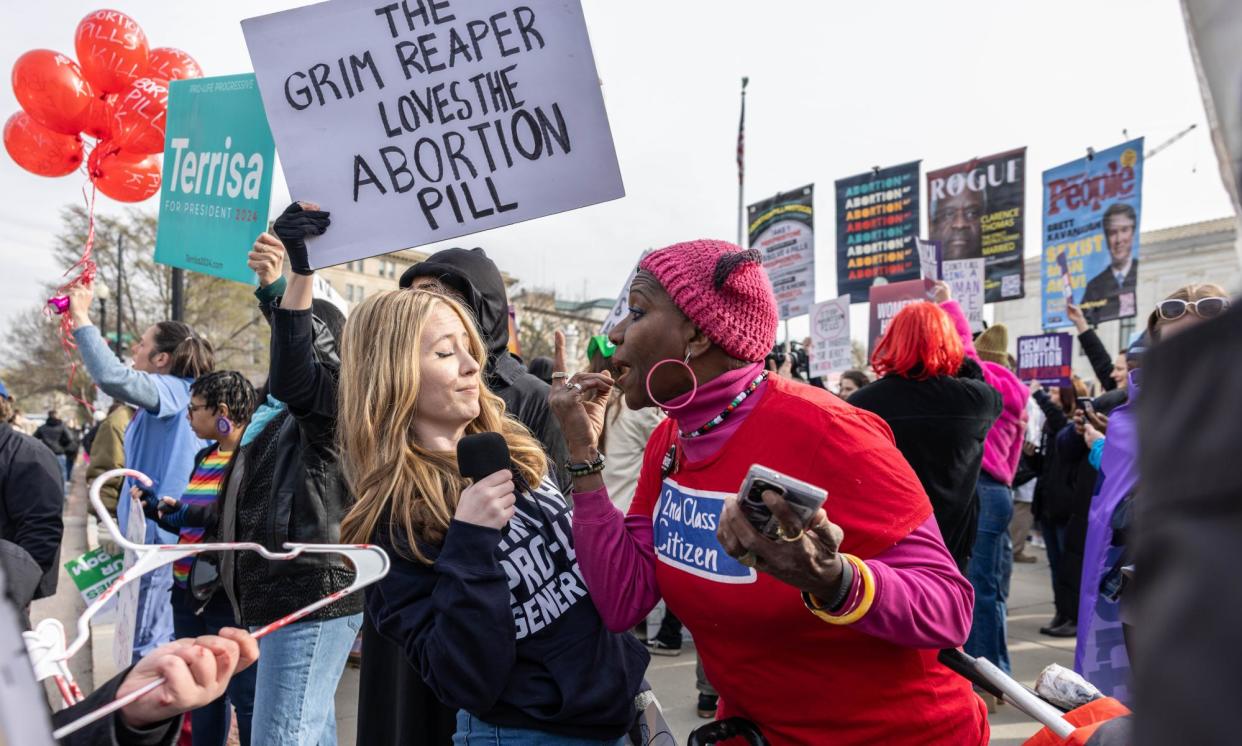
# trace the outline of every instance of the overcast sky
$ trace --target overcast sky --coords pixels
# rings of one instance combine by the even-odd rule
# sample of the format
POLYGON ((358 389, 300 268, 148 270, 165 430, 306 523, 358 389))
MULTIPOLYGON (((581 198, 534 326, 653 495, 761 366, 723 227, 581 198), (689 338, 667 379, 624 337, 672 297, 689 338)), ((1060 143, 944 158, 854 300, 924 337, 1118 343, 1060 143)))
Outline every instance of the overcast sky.
MULTIPOLYGON (((922 159, 924 171, 1027 145, 1027 253, 1039 251, 1039 175, 1043 170, 1130 137, 1145 135, 1149 149, 1195 121, 1199 129, 1144 165, 1143 231, 1225 216, 1230 210, 1212 152, 1178 3, 1173 0, 1049 0, 1003 3, 978 0, 839 2, 772 0, 763 3, 714 0, 583 0, 627 196, 620 200, 460 239, 456 243, 484 246, 503 269, 530 286, 549 286, 566 296, 614 296, 641 250, 695 237, 735 238, 737 189, 735 158, 739 78, 748 74, 746 202, 811 182, 817 184, 817 301, 836 296, 832 181, 871 168, 922 159)), ((44 302, 37 287, 64 271, 49 258, 61 206, 82 200, 82 177, 43 179, 19 169, 7 156, 0 157, 0 257, 0 330, 18 310, 44 302)), ((303 4, 286 0, 214 0, 208 3, 126 0, 109 5, 135 17, 154 46, 178 46, 196 57, 208 76, 251 71, 239 20, 303 4)), ((0 62, 7 71, 23 51, 41 46, 72 54, 76 23, 99 4, 60 0, 31 6, 0 28, 0 62)), ((0 95, 0 112, 6 117, 19 107, 7 83, 0 95)), ((289 199, 279 171, 272 197, 278 211, 289 199)), ((100 195, 99 212, 118 212, 122 206, 100 195)), ((155 212, 155 198, 141 206, 155 212)))

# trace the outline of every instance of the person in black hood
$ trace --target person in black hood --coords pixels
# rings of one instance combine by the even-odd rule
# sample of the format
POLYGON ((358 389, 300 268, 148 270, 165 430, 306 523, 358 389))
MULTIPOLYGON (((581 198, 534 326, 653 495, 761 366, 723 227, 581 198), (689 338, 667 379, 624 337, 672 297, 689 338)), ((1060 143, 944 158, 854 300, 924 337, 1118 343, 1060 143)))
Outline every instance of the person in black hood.
POLYGON ((473 312, 477 326, 488 348, 488 360, 483 376, 489 389, 504 401, 507 412, 527 427, 542 444, 553 465, 559 487, 568 494, 570 482, 562 470, 569 455, 561 431, 547 404, 549 385, 529 372, 518 358, 509 352, 509 307, 504 281, 498 268, 482 248, 469 249, 451 248, 436 253, 407 269, 400 278, 400 288, 435 289, 457 297, 473 312))

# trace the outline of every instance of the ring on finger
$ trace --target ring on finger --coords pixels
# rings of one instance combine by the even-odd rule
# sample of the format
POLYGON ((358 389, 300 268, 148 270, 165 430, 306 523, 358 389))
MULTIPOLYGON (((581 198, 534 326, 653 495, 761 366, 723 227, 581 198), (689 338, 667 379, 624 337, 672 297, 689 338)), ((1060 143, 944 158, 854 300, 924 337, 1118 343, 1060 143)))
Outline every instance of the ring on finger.
POLYGON ((577 382, 571 383, 566 383, 567 388, 571 388, 576 390, 580 392, 583 390, 582 384, 577 382))
POLYGON ((566 372, 562 371, 553 372, 551 378, 554 380, 563 379, 567 379, 570 375, 566 372))
POLYGON ((791 535, 787 534, 783 526, 777 526, 777 536, 781 541, 788 542, 796 542, 802 539, 805 532, 805 528, 799 528, 796 534, 791 535))

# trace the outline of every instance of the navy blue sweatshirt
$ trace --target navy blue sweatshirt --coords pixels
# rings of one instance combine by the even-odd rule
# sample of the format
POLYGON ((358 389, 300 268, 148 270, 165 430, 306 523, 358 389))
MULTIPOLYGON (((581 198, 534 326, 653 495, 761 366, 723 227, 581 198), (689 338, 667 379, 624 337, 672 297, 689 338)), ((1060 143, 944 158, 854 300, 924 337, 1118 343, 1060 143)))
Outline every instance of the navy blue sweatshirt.
POLYGON ((367 589, 367 612, 380 634, 396 643, 436 696, 446 705, 465 710, 493 725, 532 729, 578 738, 615 739, 623 735, 634 718, 633 700, 639 689, 650 656, 632 634, 608 632, 587 593, 572 544, 572 511, 555 486, 546 478, 538 489, 518 494, 515 514, 503 531, 452 520, 441 547, 419 546, 434 563, 430 566, 402 557, 399 542, 375 537, 393 556, 392 570, 383 580, 367 589))

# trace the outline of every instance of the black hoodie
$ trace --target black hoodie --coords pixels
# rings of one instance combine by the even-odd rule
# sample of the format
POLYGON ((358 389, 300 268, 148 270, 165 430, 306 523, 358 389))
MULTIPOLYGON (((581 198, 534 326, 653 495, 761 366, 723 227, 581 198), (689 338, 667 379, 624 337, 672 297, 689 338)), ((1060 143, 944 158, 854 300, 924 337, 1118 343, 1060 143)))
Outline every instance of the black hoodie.
POLYGON ((559 487, 568 494, 570 483, 562 468, 568 457, 568 450, 559 426, 547 404, 549 385, 527 371, 523 364, 508 351, 509 333, 509 307, 503 278, 495 264, 481 248, 469 249, 451 248, 436 253, 406 270, 400 280, 400 288, 411 288, 416 277, 432 277, 460 295, 474 314, 478 329, 488 349, 488 358, 485 375, 489 389, 504 400, 507 412, 525 425, 542 444, 552 463, 559 487))
POLYGON ((64 455, 75 450, 77 446, 76 440, 63 421, 53 416, 48 416, 46 422, 35 431, 34 437, 42 442, 56 455, 64 455))

